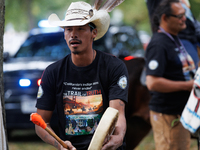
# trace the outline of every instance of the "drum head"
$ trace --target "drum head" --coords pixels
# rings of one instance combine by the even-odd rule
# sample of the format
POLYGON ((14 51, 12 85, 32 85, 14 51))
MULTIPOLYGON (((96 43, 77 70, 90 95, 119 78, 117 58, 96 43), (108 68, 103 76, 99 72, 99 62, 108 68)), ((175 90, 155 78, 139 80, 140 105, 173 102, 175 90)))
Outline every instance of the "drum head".
POLYGON ((104 141, 107 137, 109 140, 109 137, 114 131, 116 123, 118 118, 118 114, 119 114, 118 110, 111 107, 108 107, 104 113, 96 129, 92 139, 89 146, 88 150, 100 150, 102 147, 104 141))

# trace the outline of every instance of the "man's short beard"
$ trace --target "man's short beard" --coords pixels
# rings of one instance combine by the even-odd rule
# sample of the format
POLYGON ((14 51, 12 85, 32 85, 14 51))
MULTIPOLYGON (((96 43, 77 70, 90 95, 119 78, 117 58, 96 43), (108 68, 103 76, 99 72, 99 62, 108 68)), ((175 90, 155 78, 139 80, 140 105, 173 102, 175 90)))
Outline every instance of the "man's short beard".
POLYGON ((80 52, 75 51, 71 52, 76 55, 80 54, 80 52))

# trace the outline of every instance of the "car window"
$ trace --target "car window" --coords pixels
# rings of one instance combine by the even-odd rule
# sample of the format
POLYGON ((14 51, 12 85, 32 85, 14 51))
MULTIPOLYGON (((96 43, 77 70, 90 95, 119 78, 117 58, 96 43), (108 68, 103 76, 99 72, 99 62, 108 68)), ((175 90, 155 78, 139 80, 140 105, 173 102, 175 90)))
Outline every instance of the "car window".
POLYGON ((138 38, 133 35, 130 35, 122 33, 118 33, 118 34, 113 35, 113 44, 112 53, 117 56, 122 55, 130 55, 132 53, 136 53, 132 50, 137 50, 142 48, 140 42, 138 38))
POLYGON ((144 52, 142 44, 137 34, 136 30, 131 27, 127 26, 117 27, 114 26, 110 27, 109 33, 108 37, 109 36, 108 40, 106 41, 107 47, 109 47, 111 53, 116 56, 119 57, 125 57, 129 55, 137 56, 141 57, 144 56, 144 52))
POLYGON ((26 40, 20 48, 19 50, 14 57, 16 58, 23 57, 41 57, 46 58, 44 57, 55 59, 55 60, 58 59, 62 58, 68 54, 70 53, 70 51, 64 39, 63 31, 58 33, 54 33, 42 34, 31 36, 26 40))

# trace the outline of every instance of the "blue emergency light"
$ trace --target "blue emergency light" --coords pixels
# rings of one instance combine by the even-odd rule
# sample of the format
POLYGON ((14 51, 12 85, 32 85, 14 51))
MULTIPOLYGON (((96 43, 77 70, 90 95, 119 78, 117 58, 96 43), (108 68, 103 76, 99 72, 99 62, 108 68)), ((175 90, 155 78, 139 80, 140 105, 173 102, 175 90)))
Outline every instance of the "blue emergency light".
POLYGON ((28 87, 32 84, 31 83, 30 79, 20 79, 19 81, 19 85, 22 87, 28 87))

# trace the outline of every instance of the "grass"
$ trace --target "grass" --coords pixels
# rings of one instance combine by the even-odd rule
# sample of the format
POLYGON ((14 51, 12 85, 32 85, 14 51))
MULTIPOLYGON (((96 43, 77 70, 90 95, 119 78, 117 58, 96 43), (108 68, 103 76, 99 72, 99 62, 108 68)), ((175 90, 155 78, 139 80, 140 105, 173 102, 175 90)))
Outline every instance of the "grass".
POLYGON ((8 141, 9 150, 57 150, 54 147, 45 143, 36 135, 34 130, 17 130, 12 132, 11 136, 8 141))
MULTIPOLYGON (((150 132, 142 141, 135 149, 136 150, 155 150, 155 146, 154 143, 155 145, 153 138, 153 133, 151 130, 150 132)), ((198 150, 197 141, 196 139, 191 139, 191 143, 190 150, 198 150)))
MULTIPOLYGON (((57 149, 52 146, 47 144, 42 141, 41 140, 35 133, 34 130, 21 130, 13 132, 11 138, 8 143, 9 147, 9 150, 34 150, 55 150, 57 149)), ((142 141, 135 149, 136 150, 155 150, 154 142, 153 138, 153 134, 151 130, 150 132, 142 141)), ((197 144, 197 140, 193 139, 191 141, 191 145, 190 150, 198 150, 197 144)))
POLYGON ((46 143, 36 142, 28 142, 24 143, 20 142, 21 143, 15 143, 11 142, 10 144, 9 142, 9 150, 55 150, 57 149, 53 147, 53 146, 45 144, 46 143))

